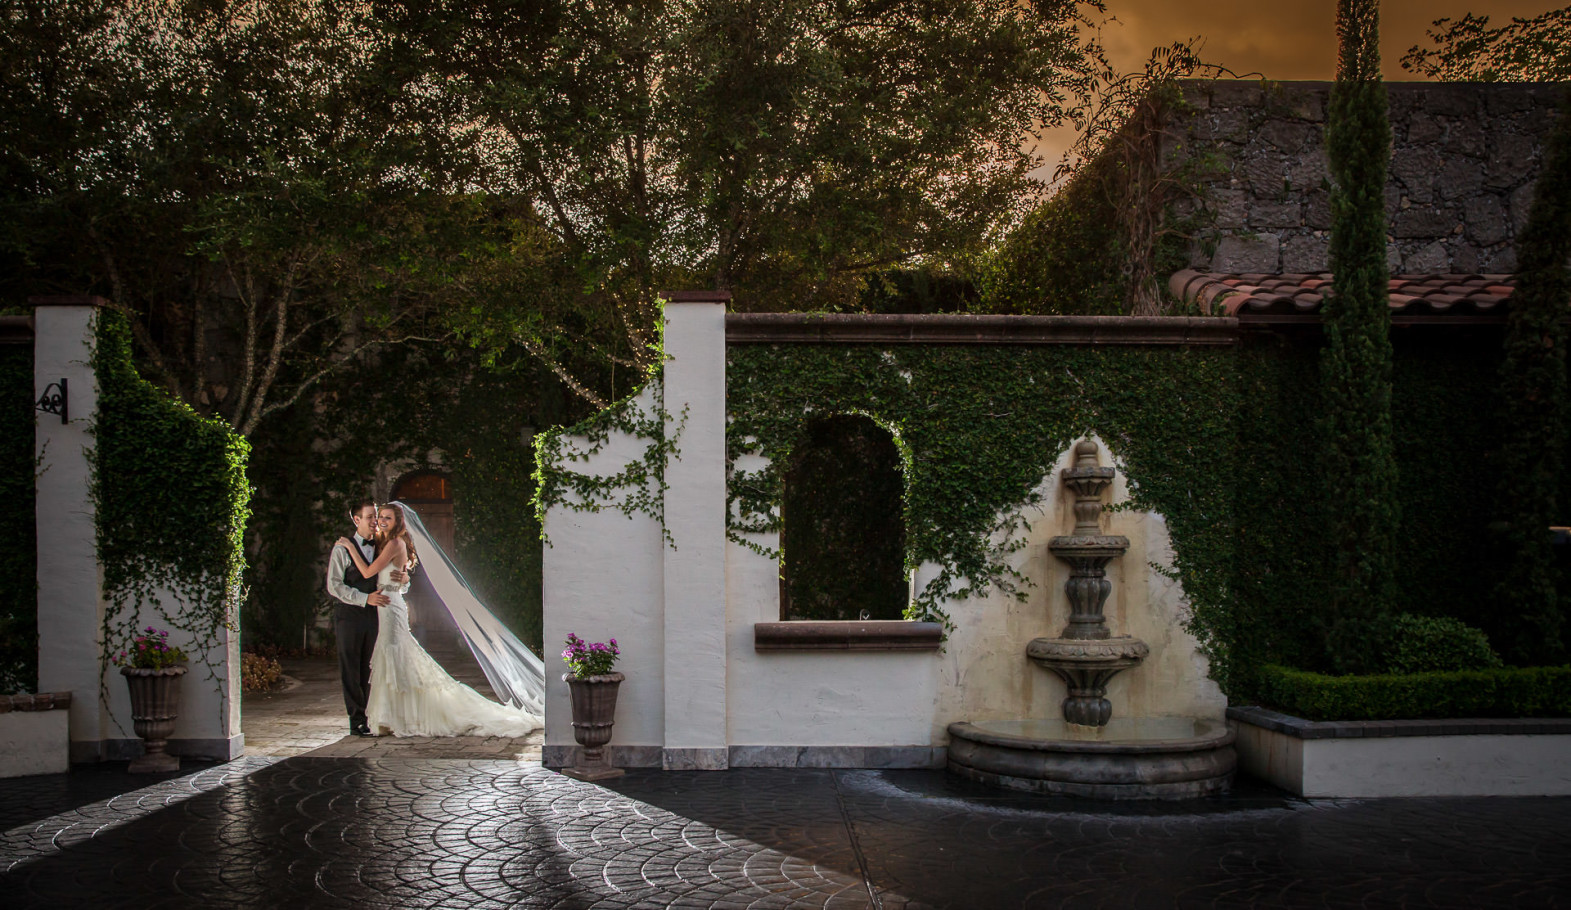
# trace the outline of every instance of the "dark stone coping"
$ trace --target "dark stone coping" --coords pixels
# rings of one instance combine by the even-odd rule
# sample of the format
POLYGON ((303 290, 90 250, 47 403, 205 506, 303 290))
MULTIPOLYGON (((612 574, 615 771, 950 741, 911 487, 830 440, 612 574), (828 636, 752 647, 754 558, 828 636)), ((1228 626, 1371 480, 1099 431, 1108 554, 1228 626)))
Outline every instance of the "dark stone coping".
POLYGON ((72 692, 61 692, 0 696, 0 714, 12 712, 32 712, 68 709, 72 701, 72 692))
POLYGON ((922 314, 733 313, 726 316, 727 344, 808 343, 1090 345, 1232 345, 1238 343, 1238 320, 1225 317, 1041 316, 922 314))
POLYGON ((865 621, 813 621, 761 622, 754 625, 756 651, 937 651, 941 645, 942 627, 940 623, 899 620, 869 620, 865 621))
POLYGON ((724 303, 728 303, 732 299, 732 295, 730 291, 702 290, 689 290, 687 291, 672 291, 662 292, 657 296, 668 302, 724 303))
POLYGON ((733 768, 828 768, 873 769, 943 768, 946 762, 947 749, 941 746, 919 745, 897 746, 800 746, 778 745, 731 745, 729 749, 729 765, 733 768))
POLYGON ((952 722, 947 728, 951 737, 1011 750, 1051 753, 1119 754, 1176 753, 1210 751, 1234 743, 1235 732, 1221 721, 1199 723, 1197 734, 1193 737, 1135 742, 1127 741, 1108 742, 1093 740, 1042 740, 987 731, 968 722, 952 722))
POLYGON ((1227 708, 1227 717, 1231 720, 1250 724, 1301 739, 1370 738, 1416 736, 1561 734, 1571 736, 1571 718, 1484 718, 1365 721, 1333 721, 1315 722, 1254 706, 1236 706, 1227 708))
MULTIPOLYGON (((624 745, 612 743, 604 747, 606 760, 614 767, 625 768, 661 768, 663 764, 663 747, 656 745, 624 745)), ((582 747, 577 745, 543 745, 542 750, 542 765, 547 768, 561 768, 570 767, 580 762, 582 747)))
POLYGON ((27 298, 27 305, 36 307, 41 306, 86 306, 105 307, 109 306, 109 300, 95 295, 55 295, 53 296, 32 296, 27 298))
POLYGON ((0 344, 7 343, 31 343, 34 336, 33 319, 29 316, 0 316, 0 344))

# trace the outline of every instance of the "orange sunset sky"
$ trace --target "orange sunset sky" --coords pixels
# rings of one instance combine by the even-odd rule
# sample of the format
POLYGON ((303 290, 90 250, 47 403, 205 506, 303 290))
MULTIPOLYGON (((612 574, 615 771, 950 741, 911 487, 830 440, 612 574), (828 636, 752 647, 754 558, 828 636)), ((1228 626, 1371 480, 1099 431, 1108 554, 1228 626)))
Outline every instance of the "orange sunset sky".
MULTIPOLYGON (((1254 73, 1272 80, 1328 80, 1334 77, 1336 50, 1333 0, 1107 0, 1107 13, 1116 20, 1108 24, 1102 34, 1113 64, 1123 71, 1141 70, 1152 49, 1196 37, 1203 38, 1202 58, 1242 74, 1254 73)), ((1444 17, 1456 19, 1469 12, 1489 16, 1492 27, 1508 23, 1512 17, 1532 17, 1564 5, 1556 0, 1384 0, 1381 5, 1381 37, 1383 70, 1387 80, 1411 80, 1417 78, 1399 67, 1400 59, 1413 45, 1434 46, 1425 33, 1434 20, 1444 17)), ((1047 133, 1040 148, 1046 159, 1048 174, 1073 138, 1073 130, 1062 129, 1047 133)))

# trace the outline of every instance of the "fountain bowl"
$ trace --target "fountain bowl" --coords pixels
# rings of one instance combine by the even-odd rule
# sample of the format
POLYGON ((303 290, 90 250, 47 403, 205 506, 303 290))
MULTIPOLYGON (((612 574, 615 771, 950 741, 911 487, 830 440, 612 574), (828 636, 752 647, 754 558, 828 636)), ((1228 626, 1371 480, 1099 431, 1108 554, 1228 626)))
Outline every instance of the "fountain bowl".
POLYGON ((1101 799, 1180 799, 1207 796, 1229 789, 1237 764, 1233 732, 1224 721, 1183 718, 1115 718, 1102 728, 1070 724, 1060 719, 959 722, 949 725, 948 769, 955 774, 990 785, 1029 792, 1101 799))

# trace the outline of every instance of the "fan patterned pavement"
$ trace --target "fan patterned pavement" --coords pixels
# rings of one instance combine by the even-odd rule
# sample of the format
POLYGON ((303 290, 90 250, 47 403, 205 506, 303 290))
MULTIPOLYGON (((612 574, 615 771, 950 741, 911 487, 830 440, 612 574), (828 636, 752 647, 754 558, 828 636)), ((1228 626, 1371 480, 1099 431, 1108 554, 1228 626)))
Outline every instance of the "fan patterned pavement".
POLYGON ((1178 803, 1110 804, 1000 793, 929 771, 734 770, 725 773, 634 771, 608 785, 582 783, 518 759, 306 756, 256 757, 216 766, 193 765, 152 783, 126 775, 122 764, 0 783, 0 904, 8 908, 301 907, 775 908, 1060 907, 1562 907, 1571 905, 1571 799, 1299 800, 1246 781, 1230 796, 1178 803))

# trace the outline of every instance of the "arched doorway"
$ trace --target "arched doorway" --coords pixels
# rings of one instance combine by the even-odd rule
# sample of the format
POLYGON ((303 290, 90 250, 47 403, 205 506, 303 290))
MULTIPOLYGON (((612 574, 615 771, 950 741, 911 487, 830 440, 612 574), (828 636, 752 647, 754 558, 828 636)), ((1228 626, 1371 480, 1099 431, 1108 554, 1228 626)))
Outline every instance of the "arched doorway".
MULTIPOLYGON (((408 504, 417 512, 433 540, 450 555, 454 554, 454 514, 451 481, 447 475, 437 471, 423 470, 406 474, 393 485, 391 498, 408 504)), ((458 631, 437 599, 424 572, 416 571, 412 579, 409 596, 411 630, 425 647, 455 645, 458 631)))

